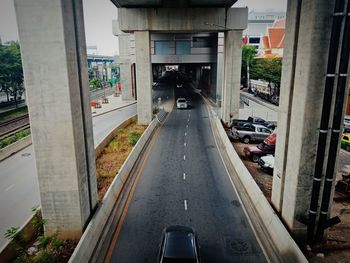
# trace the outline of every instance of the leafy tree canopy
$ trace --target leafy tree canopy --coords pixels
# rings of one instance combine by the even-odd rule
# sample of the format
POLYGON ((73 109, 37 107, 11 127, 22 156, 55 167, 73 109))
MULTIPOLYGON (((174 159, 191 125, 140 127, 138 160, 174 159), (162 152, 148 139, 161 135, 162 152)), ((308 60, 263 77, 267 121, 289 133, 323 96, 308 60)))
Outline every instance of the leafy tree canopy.
POLYGON ((0 45, 0 91, 6 92, 8 94, 10 93, 16 100, 18 95, 22 94, 24 90, 23 83, 23 73, 19 42, 11 42, 5 45, 0 45))

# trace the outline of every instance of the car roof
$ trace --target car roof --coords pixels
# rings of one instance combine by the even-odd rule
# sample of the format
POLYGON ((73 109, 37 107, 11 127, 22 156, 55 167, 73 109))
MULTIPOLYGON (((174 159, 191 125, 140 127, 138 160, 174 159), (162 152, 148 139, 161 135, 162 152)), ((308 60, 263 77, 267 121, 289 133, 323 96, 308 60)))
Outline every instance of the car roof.
POLYGON ((165 258, 176 258, 191 259, 196 258, 195 245, 194 231, 192 228, 184 226, 172 226, 165 229, 165 235, 166 243, 164 253, 165 258))

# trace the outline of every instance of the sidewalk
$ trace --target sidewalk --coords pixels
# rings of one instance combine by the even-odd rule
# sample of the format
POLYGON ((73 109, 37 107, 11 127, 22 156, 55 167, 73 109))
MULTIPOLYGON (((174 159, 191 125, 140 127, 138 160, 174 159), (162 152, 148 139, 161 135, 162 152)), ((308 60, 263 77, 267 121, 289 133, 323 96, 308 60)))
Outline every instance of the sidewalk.
POLYGON ((95 108, 91 107, 92 117, 95 117, 109 112, 114 110, 128 106, 134 104, 136 104, 137 101, 123 101, 121 96, 117 97, 115 97, 113 95, 105 97, 108 98, 108 103, 103 105, 101 100, 96 100, 101 104, 101 108, 95 108))

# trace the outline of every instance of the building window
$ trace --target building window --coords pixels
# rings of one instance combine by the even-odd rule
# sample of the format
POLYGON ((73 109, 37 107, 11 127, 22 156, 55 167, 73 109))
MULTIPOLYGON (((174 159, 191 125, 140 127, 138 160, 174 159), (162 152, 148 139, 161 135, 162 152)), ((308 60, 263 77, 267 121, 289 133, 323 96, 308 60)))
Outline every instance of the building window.
POLYGON ((260 38, 258 37, 250 37, 249 40, 249 44, 259 44, 260 42, 260 38))
POLYGON ((187 40, 176 40, 176 54, 179 55, 187 55, 191 54, 191 42, 187 40))
POLYGON ((193 47, 196 48, 205 48, 212 47, 212 39, 209 37, 193 37, 192 42, 193 40, 193 47))
POLYGON ((158 55, 174 55, 175 53, 174 46, 174 42, 172 41, 154 41, 155 47, 155 54, 158 55))

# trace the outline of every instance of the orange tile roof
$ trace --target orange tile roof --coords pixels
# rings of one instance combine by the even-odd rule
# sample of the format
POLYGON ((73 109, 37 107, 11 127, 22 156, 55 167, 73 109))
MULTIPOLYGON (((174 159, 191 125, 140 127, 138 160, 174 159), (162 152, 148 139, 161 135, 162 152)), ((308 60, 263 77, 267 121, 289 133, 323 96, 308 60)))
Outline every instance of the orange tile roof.
POLYGON ((268 36, 263 36, 262 38, 263 44, 263 48, 268 49, 270 48, 270 44, 269 41, 268 36))
POLYGON ((286 20, 287 19, 283 19, 279 20, 276 20, 274 23, 272 27, 275 28, 285 28, 286 20))
POLYGON ((272 48, 281 48, 279 46, 284 37, 285 31, 285 29, 283 28, 268 28, 268 34, 270 42, 271 49, 272 48))

